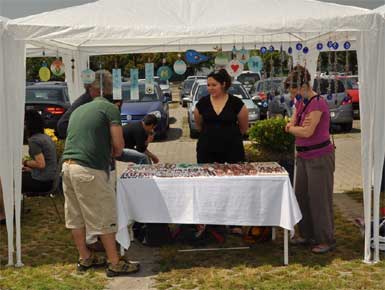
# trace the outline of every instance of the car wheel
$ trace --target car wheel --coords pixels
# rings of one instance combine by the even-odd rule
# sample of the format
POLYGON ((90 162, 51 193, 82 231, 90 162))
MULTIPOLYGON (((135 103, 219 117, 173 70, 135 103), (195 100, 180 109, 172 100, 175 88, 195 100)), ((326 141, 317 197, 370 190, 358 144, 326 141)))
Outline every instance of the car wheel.
POLYGON ((183 101, 182 102, 182 107, 187 107, 187 103, 183 101))
POLYGON ((195 139, 199 137, 199 132, 190 128, 190 138, 195 139))
POLYGON ((352 121, 351 123, 349 123, 341 125, 343 131, 346 132, 350 132, 352 129, 353 125, 352 121))

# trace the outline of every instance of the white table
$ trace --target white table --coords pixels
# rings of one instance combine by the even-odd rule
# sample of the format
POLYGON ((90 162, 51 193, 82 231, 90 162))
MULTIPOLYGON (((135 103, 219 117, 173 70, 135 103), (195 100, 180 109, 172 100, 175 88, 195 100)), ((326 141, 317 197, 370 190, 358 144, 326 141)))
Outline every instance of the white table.
POLYGON ((207 224, 224 225, 259 226, 277 226, 284 229, 284 264, 288 265, 288 230, 294 230, 294 226, 301 220, 302 216, 295 196, 288 175, 243 176, 225 176, 181 178, 143 178, 125 179, 123 174, 117 183, 117 202, 118 230, 116 238, 120 245, 126 249, 130 246, 131 234, 128 229, 128 225, 136 221, 143 223, 207 224))

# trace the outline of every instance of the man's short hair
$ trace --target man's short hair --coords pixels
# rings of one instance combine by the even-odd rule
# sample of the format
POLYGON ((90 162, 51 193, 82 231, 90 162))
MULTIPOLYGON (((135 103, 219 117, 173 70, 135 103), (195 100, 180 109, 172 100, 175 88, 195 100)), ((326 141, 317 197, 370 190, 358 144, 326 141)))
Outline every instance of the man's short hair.
POLYGON ((153 114, 150 114, 146 115, 143 119, 144 124, 148 126, 148 125, 152 125, 156 126, 158 122, 158 121, 157 117, 153 114))
POLYGON ((111 73, 107 70, 99 70, 95 72, 95 78, 94 82, 90 84, 90 87, 92 87, 96 89, 100 89, 101 85, 101 80, 102 78, 102 83, 104 94, 103 92, 103 96, 105 93, 110 94, 112 91, 112 77, 111 73))

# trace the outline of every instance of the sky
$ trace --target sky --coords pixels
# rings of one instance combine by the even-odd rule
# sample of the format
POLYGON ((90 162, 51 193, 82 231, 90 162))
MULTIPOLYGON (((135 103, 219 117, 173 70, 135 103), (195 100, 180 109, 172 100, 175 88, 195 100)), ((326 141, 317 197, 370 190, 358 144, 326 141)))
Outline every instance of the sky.
MULTIPOLYGON (((4 16, 10 18, 16 18, 39 13, 46 11, 67 7, 73 6, 96 1, 97 0, 0 0, 0 16, 4 16)), ((359 6, 364 8, 373 9, 385 4, 385 0, 319 0, 325 2, 332 2, 345 5, 359 6)), ((291 0, 294 2, 296 0, 291 0)))

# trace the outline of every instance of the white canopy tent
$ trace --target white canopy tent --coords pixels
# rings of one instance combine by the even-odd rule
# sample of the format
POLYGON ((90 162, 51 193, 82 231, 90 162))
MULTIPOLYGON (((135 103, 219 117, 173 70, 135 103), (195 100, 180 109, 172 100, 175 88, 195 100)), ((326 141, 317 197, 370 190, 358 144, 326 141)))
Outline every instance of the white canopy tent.
MULTIPOLYGON (((24 102, 24 64, 25 50, 17 46, 24 42, 37 46, 65 52, 75 60, 74 80, 71 85, 75 87, 74 91, 81 91, 80 72, 85 68, 88 55, 99 54, 183 51, 189 48, 203 51, 212 50, 214 46, 222 46, 223 50, 231 50, 232 46, 251 48, 273 45, 278 49, 281 45, 285 49, 299 42, 309 47, 310 52, 306 57, 307 67, 314 72, 318 55, 314 45, 321 40, 325 44, 326 40, 340 41, 353 40, 358 53, 361 102, 360 106, 362 135, 362 165, 364 192, 366 231, 365 238, 365 262, 371 262, 370 241, 371 189, 374 184, 374 193, 379 193, 380 177, 385 148, 385 138, 383 132, 383 117, 385 102, 381 92, 385 91, 384 70, 385 50, 384 31, 384 20, 380 15, 363 9, 309 0, 275 0, 267 2, 262 0, 242 0, 238 1, 226 0, 171 0, 167 1, 153 0, 144 1, 138 0, 127 1, 121 0, 100 0, 96 2, 9 21, 6 28, 16 41, 9 40, 7 46, 16 48, 6 50, 5 63, 12 67, 13 79, 9 70, 4 72, 4 86, 0 86, 0 95, 5 96, 5 102, 11 103, 18 110, 8 110, 2 118, 15 127, 5 135, 7 140, 13 140, 8 152, 14 152, 13 164, 2 163, 2 174, 8 185, 6 193, 15 196, 15 208, 20 209, 20 172, 22 121, 24 102), (10 186, 15 180, 15 187, 10 186)), ((378 235, 374 260, 378 261, 378 235)), ((300 54, 293 59, 304 60, 304 56, 300 54)), ((374 215, 378 220, 378 209, 374 208, 374 215)), ((14 199, 8 198, 6 202, 13 203, 14 199)), ((15 227, 20 233, 20 223, 15 227)), ((20 244, 16 249, 20 253, 20 244)), ((19 265, 21 256, 18 254, 19 265)))

